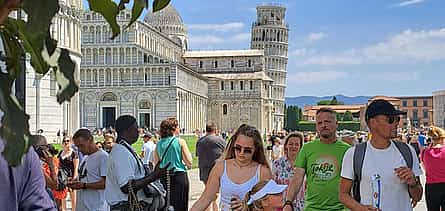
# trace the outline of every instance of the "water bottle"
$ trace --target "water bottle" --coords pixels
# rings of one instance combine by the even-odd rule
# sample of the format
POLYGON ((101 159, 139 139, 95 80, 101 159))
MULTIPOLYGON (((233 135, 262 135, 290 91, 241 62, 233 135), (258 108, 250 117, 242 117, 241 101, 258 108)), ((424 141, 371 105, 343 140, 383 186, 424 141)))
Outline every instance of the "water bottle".
POLYGON ((372 199, 372 205, 374 208, 381 209, 381 186, 382 188, 381 180, 381 176, 378 174, 374 174, 371 178, 372 199))

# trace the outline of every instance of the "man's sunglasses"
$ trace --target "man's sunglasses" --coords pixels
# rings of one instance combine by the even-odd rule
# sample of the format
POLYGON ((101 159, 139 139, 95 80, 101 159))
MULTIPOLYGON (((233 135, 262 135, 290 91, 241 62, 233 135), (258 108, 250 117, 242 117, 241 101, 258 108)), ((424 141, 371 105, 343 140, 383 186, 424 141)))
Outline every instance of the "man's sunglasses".
POLYGON ((395 122, 400 122, 400 116, 387 116, 387 119, 386 120, 388 124, 393 124, 395 122))
POLYGON ((253 148, 249 147, 243 147, 239 145, 235 145, 234 148, 234 150, 238 153, 244 152, 242 153, 246 154, 252 154, 253 152, 253 148))

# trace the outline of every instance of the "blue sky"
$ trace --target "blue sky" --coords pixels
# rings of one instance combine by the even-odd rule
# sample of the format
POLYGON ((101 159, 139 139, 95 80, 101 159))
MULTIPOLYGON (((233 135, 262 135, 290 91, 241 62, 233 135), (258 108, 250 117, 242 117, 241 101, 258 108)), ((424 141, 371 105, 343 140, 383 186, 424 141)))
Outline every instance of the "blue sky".
POLYGON ((431 95, 433 91, 445 89, 445 16, 445 1, 441 0, 286 0, 219 0, 172 0, 172 4, 179 12, 188 28, 189 36, 189 45, 191 49, 248 49, 250 45, 250 36, 251 24, 256 18, 255 7, 260 4, 277 3, 287 7, 286 19, 290 27, 288 73, 286 96, 316 95, 321 96, 343 94, 350 96, 367 95, 411 96, 416 95, 431 95))

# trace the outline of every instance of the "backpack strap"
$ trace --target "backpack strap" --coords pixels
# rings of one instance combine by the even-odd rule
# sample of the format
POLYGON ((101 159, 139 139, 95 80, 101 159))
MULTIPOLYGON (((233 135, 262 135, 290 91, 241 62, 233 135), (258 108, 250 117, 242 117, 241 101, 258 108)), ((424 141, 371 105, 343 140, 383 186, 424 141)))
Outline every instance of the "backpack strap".
POLYGON ((353 179, 353 185, 352 190, 354 199, 358 202, 362 201, 361 200, 360 191, 360 183, 362 176, 362 171, 363 163, 367 146, 367 142, 362 142, 364 143, 356 144, 355 147, 353 157, 353 170, 354 174, 353 179))
POLYGON ((408 145, 405 143, 397 141, 392 141, 398 149, 403 157, 406 163, 408 168, 412 169, 413 165, 413 157, 410 149, 408 145))

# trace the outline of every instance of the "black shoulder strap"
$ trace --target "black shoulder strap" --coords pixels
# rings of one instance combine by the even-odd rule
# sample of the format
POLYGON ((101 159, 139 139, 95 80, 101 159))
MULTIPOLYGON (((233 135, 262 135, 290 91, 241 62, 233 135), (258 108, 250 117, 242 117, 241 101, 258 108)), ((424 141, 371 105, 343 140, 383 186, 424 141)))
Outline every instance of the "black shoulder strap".
POLYGON ((367 144, 366 142, 362 142, 364 143, 356 144, 355 146, 353 158, 353 170, 354 174, 352 192, 353 190, 353 196, 356 201, 359 202, 361 201, 360 190, 360 183, 362 175, 362 171, 363 163, 365 155, 367 144))
POLYGON ((413 165, 413 157, 410 149, 408 145, 408 144, 402 142, 396 141, 392 141, 398 149, 406 162, 408 168, 412 169, 413 165))
POLYGON ((166 149, 165 150, 162 156, 160 161, 162 161, 164 159, 167 152, 171 145, 175 139, 175 137, 173 137, 170 142, 166 149))
POLYGON ((141 171, 141 164, 143 163, 140 159, 136 154, 127 144, 123 143, 125 141, 121 140, 118 143, 125 147, 133 156, 136 160, 138 166, 138 170, 141 171))

